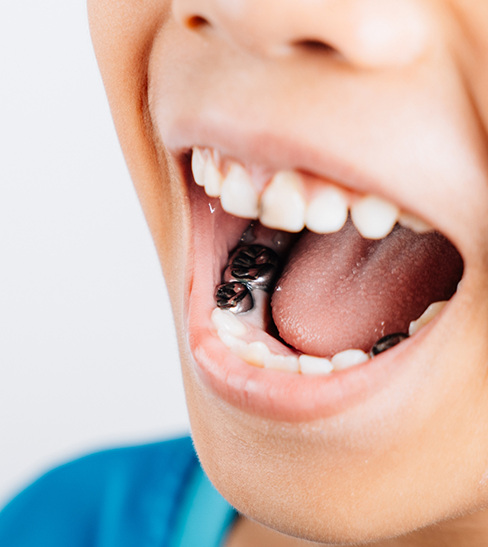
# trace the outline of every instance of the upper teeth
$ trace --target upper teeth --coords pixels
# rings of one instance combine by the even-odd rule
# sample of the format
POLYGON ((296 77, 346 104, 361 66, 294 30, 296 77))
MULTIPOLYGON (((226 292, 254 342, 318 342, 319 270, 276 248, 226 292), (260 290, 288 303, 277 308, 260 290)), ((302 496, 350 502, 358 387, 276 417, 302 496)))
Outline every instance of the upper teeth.
POLYGON ((220 197, 222 207, 226 212, 239 217, 259 220, 265 226, 290 232, 300 232, 305 226, 310 230, 317 233, 330 233, 339 231, 346 221, 350 209, 352 221, 362 236, 369 239, 382 239, 388 235, 398 221, 404 226, 420 233, 430 230, 430 226, 414 215, 400 211, 397 206, 382 198, 372 195, 350 199, 350 195, 333 184, 325 184, 318 189, 309 188, 301 175, 294 171, 278 171, 264 190, 258 191, 249 172, 237 162, 228 162, 225 174, 221 171, 220 158, 217 152, 194 147, 192 157, 192 170, 195 182, 204 188, 209 197, 220 197))
POLYGON ((220 196, 223 209, 229 213, 244 218, 254 219, 258 217, 259 195, 252 182, 251 178, 243 167, 234 163, 229 170, 226 177, 223 182, 220 196))
POLYGON ((262 224, 271 228, 281 229, 291 232, 299 232, 304 228, 305 224, 306 203, 304 195, 303 184, 300 177, 297 173, 286 171, 281 171, 276 173, 262 195, 260 203, 259 219, 262 224))
POLYGON ((371 239, 381 239, 391 231, 397 222, 399 215, 399 210, 396 206, 385 200, 375 196, 369 195, 360 199, 354 203, 351 209, 351 218, 356 227, 363 237, 371 239))

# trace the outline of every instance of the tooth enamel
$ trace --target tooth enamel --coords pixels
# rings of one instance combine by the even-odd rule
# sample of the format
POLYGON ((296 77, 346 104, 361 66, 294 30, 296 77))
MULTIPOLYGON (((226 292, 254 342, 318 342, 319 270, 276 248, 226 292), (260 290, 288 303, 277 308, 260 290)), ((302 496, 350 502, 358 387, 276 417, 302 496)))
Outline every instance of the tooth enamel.
POLYGON ((333 366, 331 362, 327 359, 308 355, 301 355, 299 358, 300 371, 304 374, 328 374, 333 371, 333 366))
POLYGON ((264 342, 257 341, 247 344, 243 347, 236 348, 235 353, 245 361, 249 364, 255 366, 264 367, 265 359, 271 355, 270 351, 264 342))
POLYGON ((351 216, 354 224, 359 232, 364 238, 371 239, 381 239, 385 237, 390 233, 397 221, 399 214, 399 210, 396 206, 389 202, 376 196, 369 195, 360 199, 353 204, 351 208, 351 216))
POLYGON ((425 233, 431 231, 433 231, 433 227, 428 224, 413 214, 402 212, 398 220, 399 224, 406 228, 407 228, 418 233, 425 233))
POLYGON ((259 197, 250 177, 245 169, 236 163, 232 164, 228 173, 223 182, 221 190, 221 204, 224 210, 229 213, 242 218, 256 219, 258 216, 258 207, 259 197))
POLYGON ((341 352, 333 356, 331 360, 334 370, 342 370, 360 364, 370 359, 367 354, 361 350, 355 349, 350 349, 341 352))
POLYGON ((337 232, 341 229, 347 220, 348 212, 348 203, 343 193, 332 187, 321 189, 309 204, 306 215, 306 225, 309 230, 321 234, 337 232))
POLYGON ((235 352, 244 351, 248 345, 247 343, 243 341, 239 338, 233 335, 227 330, 224 328, 218 329, 218 335, 220 339, 224 344, 228 348, 235 352))
POLYGON ((201 186, 205 186, 205 178, 204 174, 205 168, 205 160, 202 151, 198 147, 194 147, 192 153, 191 167, 194 179, 197 185, 201 186))
POLYGON ((424 313, 416 320, 411 322, 409 326, 409 335, 411 336, 417 332, 426 325, 444 308, 448 301, 439 301, 428 306, 424 313))
POLYGON ((211 318, 213 323, 215 327, 218 331, 223 330, 234 336, 242 336, 246 334, 247 330, 246 326, 231 312, 217 308, 215 308, 212 313, 211 318))
POLYGON ((204 174, 204 182, 205 190, 206 194, 210 197, 220 197, 223 178, 212 157, 210 155, 205 159, 204 174))
POLYGON ((271 354, 271 355, 265 357, 264 362, 264 367, 267 369, 272 369, 291 372, 299 372, 299 365, 298 358, 294 356, 290 356, 276 355, 271 354))
POLYGON ((291 232, 299 232, 304 228, 305 220, 306 203, 304 198, 301 178, 298 174, 288 171, 282 171, 275 174, 271 182, 261 197, 259 218, 262 224, 268 227, 272 228, 285 230, 291 232))

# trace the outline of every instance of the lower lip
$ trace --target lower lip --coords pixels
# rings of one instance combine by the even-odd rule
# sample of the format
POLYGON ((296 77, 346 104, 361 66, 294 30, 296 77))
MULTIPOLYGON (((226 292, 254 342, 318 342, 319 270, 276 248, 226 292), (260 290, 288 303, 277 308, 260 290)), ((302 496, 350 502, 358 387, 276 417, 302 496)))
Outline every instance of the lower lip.
POLYGON ((410 340, 362 365, 326 376, 312 376, 262 369, 249 365, 231 353, 222 343, 211 329, 201 326, 205 319, 195 312, 191 305, 189 321, 189 342, 195 368, 204 385, 217 396, 232 405, 248 413, 275 420, 290 422, 304 422, 332 416, 340 413, 372 396, 390 383, 393 376, 403 369, 402 364, 407 359, 404 355, 414 340, 410 340))
POLYGON ((213 298, 215 286, 215 256, 207 251, 214 248, 214 239, 218 234, 214 233, 215 208, 209 205, 209 200, 191 184, 190 189, 193 221, 199 229, 194 229, 192 278, 190 282, 188 321, 189 344, 195 369, 203 384, 214 394, 228 403, 248 413, 269 419, 290 422, 305 422, 336 415, 362 402, 386 387, 400 371, 404 370, 413 349, 424 339, 425 331, 371 360, 346 370, 322 376, 311 376, 258 368, 248 364, 233 354, 220 340, 214 330, 210 317, 215 305, 213 298))

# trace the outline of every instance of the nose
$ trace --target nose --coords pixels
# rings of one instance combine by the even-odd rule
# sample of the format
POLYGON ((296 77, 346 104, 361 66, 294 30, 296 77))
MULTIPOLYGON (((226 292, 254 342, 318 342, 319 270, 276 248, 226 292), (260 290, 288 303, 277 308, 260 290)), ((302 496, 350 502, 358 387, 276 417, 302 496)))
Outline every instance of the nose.
POLYGON ((237 46, 255 54, 268 57, 281 57, 305 51, 334 54, 349 64, 359 67, 373 69, 408 65, 418 59, 426 49, 429 33, 429 19, 425 3, 420 0, 174 0, 173 13, 180 22, 198 32, 217 32, 237 46))

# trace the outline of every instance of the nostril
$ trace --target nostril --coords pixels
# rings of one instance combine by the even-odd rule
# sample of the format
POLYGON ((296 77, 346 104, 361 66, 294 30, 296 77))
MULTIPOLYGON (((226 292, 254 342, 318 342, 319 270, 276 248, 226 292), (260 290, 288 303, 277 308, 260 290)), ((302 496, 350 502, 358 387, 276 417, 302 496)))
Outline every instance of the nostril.
POLYGON ((203 17, 198 15, 194 15, 194 16, 189 17, 186 22, 187 27, 193 30, 196 30, 206 26, 210 25, 209 21, 203 17))
POLYGON ((326 54, 328 55, 338 53, 336 49, 332 46, 326 43, 319 40, 313 39, 305 39, 301 40, 298 40, 293 43, 293 46, 299 49, 306 50, 304 51, 320 54, 326 54))

